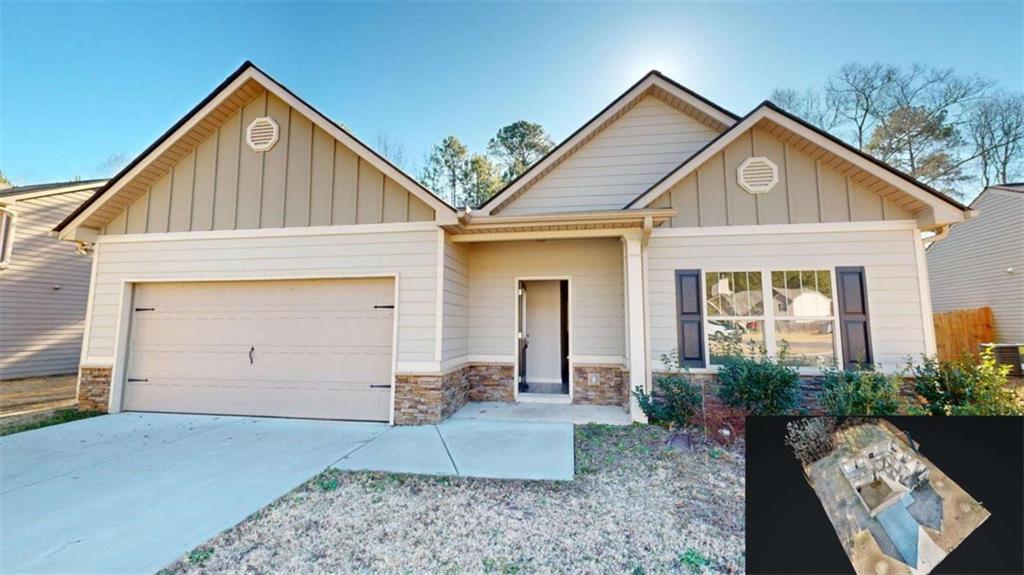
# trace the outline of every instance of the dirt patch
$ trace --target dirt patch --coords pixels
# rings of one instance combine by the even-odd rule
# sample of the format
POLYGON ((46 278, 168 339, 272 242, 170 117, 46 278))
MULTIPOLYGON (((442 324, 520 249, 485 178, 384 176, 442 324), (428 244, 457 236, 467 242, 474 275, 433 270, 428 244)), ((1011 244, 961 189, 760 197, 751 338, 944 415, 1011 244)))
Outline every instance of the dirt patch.
POLYGON ((77 380, 77 373, 53 376, 17 379, 0 381, 0 416, 25 412, 45 410, 71 406, 76 404, 77 380))
POLYGON ((571 482, 510 481, 327 471, 167 567, 170 573, 280 572, 469 573, 592 573, 743 572, 745 563, 744 532, 744 470, 742 453, 699 444, 691 453, 665 449, 666 431, 653 426, 620 427, 589 425, 576 427, 576 479, 571 482))

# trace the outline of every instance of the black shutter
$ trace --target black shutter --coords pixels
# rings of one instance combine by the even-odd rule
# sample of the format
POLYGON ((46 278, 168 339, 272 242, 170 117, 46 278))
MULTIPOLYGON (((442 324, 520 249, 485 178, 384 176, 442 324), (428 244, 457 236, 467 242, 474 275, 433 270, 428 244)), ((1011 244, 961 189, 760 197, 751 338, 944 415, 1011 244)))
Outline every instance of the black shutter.
POLYGON ((701 270, 676 270, 676 281, 678 336, 679 342, 678 351, 681 367, 705 367, 703 336, 703 309, 701 293, 701 270))
POLYGON ((843 365, 845 369, 860 369, 871 366, 873 362, 871 343, 868 304, 864 267, 836 267, 840 329, 842 339, 843 365))

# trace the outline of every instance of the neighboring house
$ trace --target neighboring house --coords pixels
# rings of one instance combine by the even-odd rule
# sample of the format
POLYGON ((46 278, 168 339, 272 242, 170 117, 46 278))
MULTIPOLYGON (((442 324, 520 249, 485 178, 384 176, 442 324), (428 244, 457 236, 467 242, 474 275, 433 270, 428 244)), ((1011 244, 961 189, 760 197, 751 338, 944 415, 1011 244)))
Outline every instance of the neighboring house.
POLYGON ((1006 184, 987 187, 969 206, 978 212, 977 217, 952 228, 947 237, 928 247, 927 254, 934 311, 939 312, 969 308, 990 307, 993 313, 997 343, 1024 343, 1024 184, 1006 184))
POLYGON ((92 259, 89 255, 76 254, 75 246, 57 239, 50 230, 104 184, 105 179, 24 186, 0 189, 0 327, 0 380, 73 373, 78 370, 92 259))
POLYGON ((402 424, 438 421, 469 400, 542 401, 626 405, 641 420, 637 404, 628 400, 628 386, 649 387, 662 355, 679 347, 683 362, 696 374, 714 374, 719 351, 705 333, 777 349, 786 341, 805 374, 818 373, 817 360, 896 367, 908 356, 936 351, 921 232, 961 222, 967 208, 765 102, 741 118, 652 71, 483 206, 469 211, 451 207, 259 69, 246 63, 57 228, 62 238, 94 245, 96 259, 80 379, 81 402, 107 409, 381 420, 402 424))

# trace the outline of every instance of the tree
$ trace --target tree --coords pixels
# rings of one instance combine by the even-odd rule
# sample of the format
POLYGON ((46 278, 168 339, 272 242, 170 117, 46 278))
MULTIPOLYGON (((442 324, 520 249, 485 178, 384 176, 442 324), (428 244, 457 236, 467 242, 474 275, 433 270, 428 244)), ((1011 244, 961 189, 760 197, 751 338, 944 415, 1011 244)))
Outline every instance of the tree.
POLYGON ((501 187, 502 182, 493 163, 485 155, 474 154, 468 161, 466 169, 466 186, 467 206, 479 206, 490 198, 501 187))
POLYGON ((877 63, 869 64, 847 63, 827 79, 821 92, 812 88, 803 93, 790 89, 778 89, 772 94, 779 104, 857 147, 906 172, 924 183, 961 197, 978 182, 985 184, 1001 179, 1010 179, 1021 171, 1024 124, 1021 95, 992 96, 992 82, 978 76, 957 74, 953 70, 933 68, 917 64, 907 67, 877 63))
POLYGON ((553 142, 540 124, 520 120, 499 129, 497 133, 488 143, 487 147, 488 153, 496 159, 502 170, 501 175, 504 183, 510 182, 524 172, 529 166, 547 153, 553 146, 553 142))
POLYGON ((376 147, 376 151, 396 166, 404 170, 406 159, 404 149, 400 142, 394 139, 385 132, 381 132, 377 134, 376 147))
POLYGON ((969 140, 978 159, 981 181, 984 186, 1015 181, 1024 176, 1024 94, 1011 94, 1003 92, 981 102, 972 110, 969 125, 969 140))
POLYGON ((120 171, 128 162, 128 158, 123 154, 114 153, 107 156, 107 158, 98 166, 97 171, 101 177, 111 177, 120 171))
POLYGON ((13 187, 13 183, 8 179, 2 171, 0 171, 0 189, 3 189, 13 187))
POLYGON ((786 88, 777 88, 772 93, 769 99, 778 106, 795 115, 826 131, 830 130, 836 126, 838 120, 835 116, 835 111, 827 105, 821 92, 810 87, 803 92, 786 88))
POLYGON ((455 206, 462 206, 467 205, 467 170, 469 155, 467 147, 454 136, 447 136, 440 143, 436 144, 426 156, 422 177, 423 183, 437 194, 455 206))

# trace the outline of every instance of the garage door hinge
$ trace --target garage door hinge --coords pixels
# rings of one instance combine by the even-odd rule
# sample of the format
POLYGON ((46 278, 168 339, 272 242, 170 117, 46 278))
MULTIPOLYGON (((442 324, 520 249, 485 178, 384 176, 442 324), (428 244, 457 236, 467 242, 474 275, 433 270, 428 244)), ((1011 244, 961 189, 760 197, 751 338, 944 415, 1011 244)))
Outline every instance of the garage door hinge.
POLYGON ((383 388, 388 389, 392 387, 390 384, 372 384, 368 387, 373 388, 383 388))
POLYGON ((130 382, 148 382, 148 379, 144 378, 128 378, 127 381, 130 382))
POLYGON ((134 312, 149 311, 153 311, 156 309, 152 307, 148 307, 150 308, 134 308, 134 312))
POLYGON ((393 305, 374 305, 374 309, 393 309, 396 307, 393 305))

